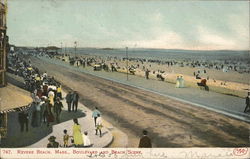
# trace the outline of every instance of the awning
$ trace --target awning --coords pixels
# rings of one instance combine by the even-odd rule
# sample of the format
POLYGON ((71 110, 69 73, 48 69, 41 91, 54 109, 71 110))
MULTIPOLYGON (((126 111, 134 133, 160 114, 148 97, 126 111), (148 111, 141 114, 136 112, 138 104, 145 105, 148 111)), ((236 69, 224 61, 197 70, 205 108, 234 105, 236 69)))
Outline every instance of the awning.
POLYGON ((5 87, 0 88, 0 112, 4 112, 7 111, 7 112, 11 111, 15 111, 15 109, 25 107, 29 105, 32 101, 32 98, 30 97, 30 93, 22 89, 11 84, 9 84, 5 87))

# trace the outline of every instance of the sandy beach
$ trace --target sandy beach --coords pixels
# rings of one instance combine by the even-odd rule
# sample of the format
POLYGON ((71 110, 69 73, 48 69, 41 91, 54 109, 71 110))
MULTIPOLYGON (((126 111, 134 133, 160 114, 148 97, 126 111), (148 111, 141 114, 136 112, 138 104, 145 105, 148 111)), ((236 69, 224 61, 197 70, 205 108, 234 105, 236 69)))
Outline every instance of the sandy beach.
MULTIPOLYGON (((128 66, 140 66, 134 69, 134 75, 138 76, 145 77, 145 69, 149 69, 149 78, 152 79, 157 80, 157 74, 160 74, 164 78, 164 82, 175 83, 177 76, 182 76, 185 82, 185 87, 200 88, 197 84, 202 79, 207 79, 207 85, 209 86, 209 90, 212 91, 229 95, 237 96, 245 99, 247 93, 250 89, 249 80, 250 82, 250 77, 249 73, 241 73, 234 71, 223 72, 223 70, 218 70, 213 68, 195 67, 196 68, 186 66, 184 67, 176 66, 178 65, 169 66, 165 64, 159 64, 151 62, 140 62, 132 60, 128 60, 128 66), (201 79, 198 79, 197 80, 193 74, 199 71, 199 75, 201 79), (163 72, 165 73, 159 73, 158 70, 163 72), (203 72, 205 69, 205 73, 203 72)), ((92 58, 96 59, 96 63, 101 63, 105 62, 109 67, 111 63, 118 65, 119 67, 116 71, 123 73, 127 73, 126 65, 127 65, 126 61, 120 59, 104 56, 101 57, 85 55, 78 55, 78 58, 92 58)), ((68 63, 69 61, 69 56, 64 57, 60 55, 56 58, 63 60, 68 63)), ((73 57, 74 57, 74 54, 69 54, 73 57)), ((91 64, 94 65, 94 63, 91 64)))
POLYGON ((245 122, 230 118, 229 117, 184 103, 145 91, 106 80, 96 77, 75 71, 35 58, 31 58, 32 64, 37 67, 42 71, 46 71, 63 84, 63 88, 67 90, 67 89, 71 88, 78 91, 80 95, 82 103, 91 109, 93 109, 97 105, 103 113, 105 119, 125 132, 129 138, 129 147, 137 147, 138 145, 139 138, 143 129, 147 129, 153 142, 153 147, 224 147, 249 146, 248 137, 248 133, 249 124, 245 122))

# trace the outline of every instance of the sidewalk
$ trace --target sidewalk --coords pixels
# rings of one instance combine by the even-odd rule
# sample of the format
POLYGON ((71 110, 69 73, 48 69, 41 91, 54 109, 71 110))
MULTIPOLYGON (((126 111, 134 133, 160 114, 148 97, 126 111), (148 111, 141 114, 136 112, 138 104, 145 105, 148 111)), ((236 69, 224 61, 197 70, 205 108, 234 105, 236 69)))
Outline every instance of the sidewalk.
MULTIPOLYGON (((69 135, 72 136, 73 132, 72 133, 73 122, 73 118, 78 118, 79 123, 81 126, 81 132, 87 131, 91 142, 93 144, 92 148, 93 147, 101 148, 109 146, 112 142, 113 140, 113 136, 110 130, 108 130, 113 128, 112 125, 103 120, 103 124, 104 126, 102 129, 102 137, 95 135, 95 132, 94 121, 92 117, 92 111, 80 103, 78 103, 78 112, 74 113, 75 112, 68 112, 67 109, 67 105, 64 99, 62 101, 64 107, 62 112, 61 115, 61 121, 65 121, 58 124, 52 125, 52 133, 48 135, 39 141, 27 147, 32 148, 37 148, 46 147, 48 143, 48 138, 52 135, 56 137, 56 141, 61 145, 63 145, 63 130, 65 129, 67 130, 69 135)), ((63 92, 63 97, 65 97, 67 93, 63 92)))

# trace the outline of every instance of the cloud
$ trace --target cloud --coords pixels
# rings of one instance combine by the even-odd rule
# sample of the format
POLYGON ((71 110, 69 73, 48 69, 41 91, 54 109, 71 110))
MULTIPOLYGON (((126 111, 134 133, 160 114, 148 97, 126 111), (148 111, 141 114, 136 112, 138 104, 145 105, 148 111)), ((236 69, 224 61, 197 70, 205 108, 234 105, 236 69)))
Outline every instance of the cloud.
POLYGON ((196 49, 209 50, 218 50, 227 49, 225 50, 235 49, 239 50, 243 49, 247 49, 248 44, 247 43, 240 40, 231 35, 224 35, 221 33, 217 31, 207 28, 203 26, 197 26, 197 41, 198 39, 196 49))
POLYGON ((181 36, 175 32, 171 31, 160 31, 160 34, 159 32, 155 33, 155 36, 151 39, 146 39, 148 40, 143 39, 127 41, 123 42, 123 44, 121 45, 126 46, 132 47, 135 45, 140 48, 140 47, 145 48, 163 48, 176 49, 181 47, 182 45, 183 47, 183 41, 181 36))

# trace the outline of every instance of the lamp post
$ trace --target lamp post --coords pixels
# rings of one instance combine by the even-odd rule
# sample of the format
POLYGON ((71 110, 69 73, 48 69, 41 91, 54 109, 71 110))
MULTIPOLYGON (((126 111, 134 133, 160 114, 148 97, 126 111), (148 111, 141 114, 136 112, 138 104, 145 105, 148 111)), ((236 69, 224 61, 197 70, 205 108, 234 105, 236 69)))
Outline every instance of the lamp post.
POLYGON ((127 72, 127 81, 128 79, 128 47, 126 47, 126 57, 127 61, 126 59, 127 72))

